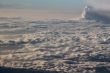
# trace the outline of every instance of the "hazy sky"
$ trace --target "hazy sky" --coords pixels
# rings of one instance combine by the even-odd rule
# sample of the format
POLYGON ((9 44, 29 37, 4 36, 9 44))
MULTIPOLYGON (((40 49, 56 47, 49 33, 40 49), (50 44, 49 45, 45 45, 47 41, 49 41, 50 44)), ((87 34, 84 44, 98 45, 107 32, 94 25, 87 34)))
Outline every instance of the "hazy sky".
POLYGON ((83 0, 0 0, 0 16, 4 16, 2 15, 9 16, 14 16, 12 15, 17 16, 15 15, 22 16, 35 17, 46 18, 44 17, 51 18, 73 18, 75 16, 79 15, 82 11, 84 7, 85 3, 85 1, 83 0), (23 10, 18 10, 20 11, 16 10, 16 11, 12 9, 21 9, 23 10), (32 9, 30 12, 29 9, 32 9), (28 9, 27 11, 25 10, 28 9), (4 9, 6 10, 3 10, 4 9), (45 12, 46 11, 48 12, 45 12))
POLYGON ((7 8, 28 8, 43 9, 54 9, 52 10, 57 9, 57 10, 60 9, 65 9, 70 10, 68 9, 72 10, 77 9, 83 8, 82 7, 84 4, 84 0, 0 0, 0 7, 4 8, 2 7, 7 8))

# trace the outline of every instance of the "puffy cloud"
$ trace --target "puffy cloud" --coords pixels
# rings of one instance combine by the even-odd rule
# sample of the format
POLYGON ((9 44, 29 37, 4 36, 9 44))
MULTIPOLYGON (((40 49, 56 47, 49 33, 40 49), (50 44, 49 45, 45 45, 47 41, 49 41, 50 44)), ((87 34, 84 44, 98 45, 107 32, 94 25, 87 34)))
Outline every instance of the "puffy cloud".
POLYGON ((98 8, 104 10, 109 10, 110 12, 110 3, 109 5, 110 1, 110 0, 86 0, 87 4, 92 6, 96 8, 98 8))

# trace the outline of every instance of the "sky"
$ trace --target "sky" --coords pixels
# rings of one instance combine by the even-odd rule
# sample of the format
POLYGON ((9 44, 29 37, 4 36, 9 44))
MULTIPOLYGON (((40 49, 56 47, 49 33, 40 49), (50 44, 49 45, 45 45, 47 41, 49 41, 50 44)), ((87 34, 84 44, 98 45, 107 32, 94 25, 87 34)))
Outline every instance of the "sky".
POLYGON ((31 18, 35 17, 34 18, 36 17, 39 18, 37 17, 42 18, 50 18, 52 19, 57 18, 61 18, 61 19, 65 18, 69 19, 67 18, 72 18, 80 16, 83 11, 83 10, 86 5, 90 5, 95 8, 98 9, 104 10, 106 11, 110 11, 110 0, 0 0, 0 16, 10 16, 8 17, 15 16, 25 16, 27 18, 31 17, 31 18))
POLYGON ((83 6, 84 2, 83 0, 0 0, 0 7, 5 8, 28 8, 43 9, 68 9, 66 10, 72 9, 70 10, 75 9, 79 9, 83 6))
MULTIPOLYGON (((47 14, 46 15, 48 14, 44 12, 49 12, 48 15, 51 14, 52 16, 53 17, 54 15, 56 16, 55 14, 61 15, 60 17, 64 15, 66 16, 67 14, 67 17, 71 16, 71 13, 74 17, 74 15, 81 13, 82 9, 83 10, 85 3, 85 1, 83 0, 0 0, 0 13, 4 13, 4 15, 9 15, 7 14, 11 15, 9 14, 10 12, 12 16, 12 13, 22 13, 21 11, 22 10, 26 12, 27 9, 27 13, 29 13, 30 13, 30 16, 32 12, 37 14, 39 15, 39 13, 42 13, 41 15, 47 14), (32 11, 35 11, 40 12, 38 13, 32 11), (19 11, 17 9, 19 9, 20 11, 20 12, 16 12, 19 11), (14 12, 15 10, 17 11, 15 12, 14 12), (31 11, 31 12, 29 11, 30 9, 31 11), (53 16, 52 13, 54 14, 53 16)), ((28 16, 29 14, 27 14, 28 16)))

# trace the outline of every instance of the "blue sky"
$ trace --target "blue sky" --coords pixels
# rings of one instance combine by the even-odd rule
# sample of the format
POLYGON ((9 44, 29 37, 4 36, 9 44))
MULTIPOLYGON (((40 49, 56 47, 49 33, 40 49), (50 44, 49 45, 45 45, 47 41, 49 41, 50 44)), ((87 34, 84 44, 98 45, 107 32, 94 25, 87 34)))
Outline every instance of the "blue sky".
POLYGON ((27 19, 29 18, 30 20, 30 18, 34 19, 32 18, 37 19, 72 19, 76 17, 79 17, 81 15, 82 11, 84 8, 85 3, 84 0, 0 0, 0 16, 5 17, 3 16, 14 17, 19 17, 23 18, 22 17, 27 19))
POLYGON ((1 14, 0 16, 12 16, 10 15, 14 16, 12 15, 17 16, 15 15, 21 16, 36 17, 34 16, 43 18, 45 17, 52 18, 54 17, 55 18, 73 18, 75 16, 81 15, 84 8, 86 4, 93 6, 94 8, 103 9, 107 11, 109 10, 110 12, 110 0, 0 0, 0 14, 1 14), (29 10, 28 12, 28 9, 32 9, 33 10, 29 10), (3 8, 3 12, 2 10, 3 8), (26 10, 27 9, 27 12, 26 10))
POLYGON ((71 9, 78 9, 82 8, 83 5, 84 7, 84 0, 0 0, 0 7, 2 7, 9 8, 7 7, 14 8, 28 8, 43 9, 68 9, 66 10, 71 9))

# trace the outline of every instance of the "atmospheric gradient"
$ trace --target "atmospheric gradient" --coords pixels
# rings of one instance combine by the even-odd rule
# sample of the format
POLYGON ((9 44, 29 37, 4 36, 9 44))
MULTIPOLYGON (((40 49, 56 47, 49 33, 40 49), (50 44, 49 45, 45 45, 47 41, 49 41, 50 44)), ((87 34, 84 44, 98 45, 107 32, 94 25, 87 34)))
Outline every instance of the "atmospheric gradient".
POLYGON ((28 19, 38 19, 40 20, 45 19, 43 20, 48 19, 73 19, 75 17, 81 16, 80 15, 82 12, 85 2, 82 0, 67 0, 69 1, 65 0, 10 0, 12 1, 4 0, 0 0, 0 15, 4 17, 4 16, 13 17, 19 17, 23 18, 21 17, 28 19))

